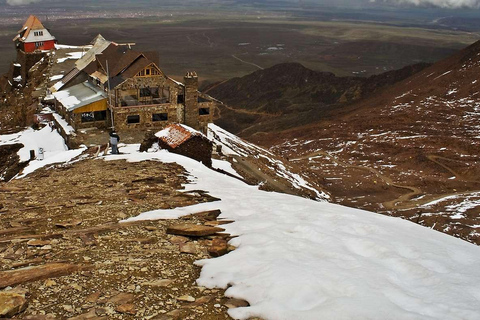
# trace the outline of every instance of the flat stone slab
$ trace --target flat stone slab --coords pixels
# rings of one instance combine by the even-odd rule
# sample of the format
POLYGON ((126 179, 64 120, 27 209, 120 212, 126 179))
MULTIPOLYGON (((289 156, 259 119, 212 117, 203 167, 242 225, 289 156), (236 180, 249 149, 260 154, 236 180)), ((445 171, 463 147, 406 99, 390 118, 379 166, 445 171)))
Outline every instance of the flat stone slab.
POLYGON ((80 270, 80 266, 71 264, 63 263, 50 263, 39 266, 35 266, 29 267, 13 270, 4 271, 0 272, 0 288, 4 288, 8 286, 13 286, 27 282, 45 279, 54 277, 58 277, 70 274, 76 271, 80 270))
POLYGON ((224 255, 229 252, 228 251, 228 245, 226 240, 215 238, 217 239, 213 239, 212 244, 208 249, 209 254, 213 257, 218 257, 224 255))
POLYGON ((178 225, 173 225, 168 228, 166 232, 169 234, 198 237, 213 235, 219 232, 226 231, 222 228, 205 226, 201 225, 183 224, 176 224, 178 225))
POLYGON ((19 294, 14 292, 0 292, 0 318, 7 317, 12 317, 15 315, 20 313, 25 310, 27 306, 27 302, 24 295, 19 294))

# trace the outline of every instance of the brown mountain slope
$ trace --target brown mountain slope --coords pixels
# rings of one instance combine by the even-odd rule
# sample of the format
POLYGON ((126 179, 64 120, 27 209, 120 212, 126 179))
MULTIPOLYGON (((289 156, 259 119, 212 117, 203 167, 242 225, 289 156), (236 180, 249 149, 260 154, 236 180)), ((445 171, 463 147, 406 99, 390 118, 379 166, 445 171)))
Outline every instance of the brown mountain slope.
POLYGON ((236 78, 211 86, 205 91, 227 104, 220 109, 220 116, 215 122, 231 132, 245 136, 256 134, 260 131, 267 132, 282 130, 307 124, 320 119, 331 110, 370 95, 380 89, 404 79, 428 66, 428 64, 419 64, 367 78, 353 77, 336 77, 333 73, 319 72, 308 69, 297 63, 283 63, 264 70, 260 70, 241 78, 236 78))
POLYGON ((323 181, 325 188, 335 197, 337 202, 404 217, 477 243, 480 243, 480 129, 480 41, 454 55, 433 65, 372 97, 352 104, 340 112, 330 112, 328 119, 307 126, 269 135, 258 136, 257 140, 292 158, 314 177, 323 181))

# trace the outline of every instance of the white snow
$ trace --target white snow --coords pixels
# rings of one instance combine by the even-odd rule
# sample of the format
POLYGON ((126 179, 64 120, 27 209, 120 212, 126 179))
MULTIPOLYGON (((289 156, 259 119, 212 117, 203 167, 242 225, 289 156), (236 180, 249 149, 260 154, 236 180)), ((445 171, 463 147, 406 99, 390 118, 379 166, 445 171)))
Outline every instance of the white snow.
POLYGON ((243 179, 243 177, 236 172, 232 167, 231 163, 227 162, 229 161, 224 161, 216 159, 212 159, 212 167, 218 169, 220 169, 233 175, 239 178, 243 179))
POLYGON ((50 81, 53 81, 62 79, 64 76, 65 75, 61 75, 61 74, 59 75, 55 75, 50 77, 50 81))
POLYGON ((70 52, 69 54, 68 52, 66 57, 57 59, 57 63, 62 63, 69 59, 73 59, 77 60, 81 58, 85 53, 86 52, 70 52))
POLYGON ((287 168, 285 167, 284 163, 274 158, 274 154, 267 150, 257 146, 238 137, 216 125, 212 123, 208 125, 207 137, 216 145, 221 145, 221 152, 226 155, 244 157, 250 156, 259 159, 263 158, 269 164, 268 166, 272 171, 272 173, 290 182, 292 186, 298 189, 304 188, 312 191, 316 194, 317 200, 324 201, 330 198, 328 194, 321 192, 317 189, 309 184, 302 176, 292 172, 287 168))
POLYGON ((22 76, 20 75, 14 78, 13 79, 14 82, 21 82, 22 80, 22 76))
POLYGON ((59 114, 52 112, 53 116, 57 122, 62 128, 67 135, 70 135, 75 132, 75 129, 70 125, 69 125, 67 121, 62 118, 59 114))
POLYGON ((238 249, 220 258, 196 261, 202 268, 198 284, 202 286, 228 288, 225 295, 247 300, 251 307, 230 309, 229 314, 237 320, 256 316, 265 319, 382 319, 477 319, 480 312, 480 247, 398 218, 394 218, 323 202, 319 202, 284 194, 260 191, 237 180, 210 170, 198 162, 163 150, 152 153, 138 153, 138 145, 128 145, 122 148, 122 154, 105 156, 106 160, 125 159, 129 161, 155 160, 179 163, 190 173, 190 183, 185 186, 187 192, 193 190, 205 190, 221 200, 187 207, 147 212, 129 220, 150 220, 175 218, 204 210, 221 209, 220 218, 235 220, 232 224, 222 225, 228 233, 239 236, 229 242, 238 249))
POLYGON ((433 79, 434 80, 438 79, 439 78, 452 72, 451 70, 449 71, 448 71, 440 75, 433 79))
POLYGON ((55 48, 58 49, 76 49, 89 48, 93 47, 91 45, 83 46, 77 46, 67 45, 55 44, 55 48))
POLYGON ((43 148, 44 152, 44 159, 30 161, 28 165, 17 178, 23 177, 39 168, 43 167, 50 164, 69 161, 83 152, 86 148, 82 148, 74 150, 68 150, 62 137, 58 134, 56 130, 53 130, 47 126, 40 130, 34 130, 30 128, 16 134, 0 135, 0 145, 3 145, 19 143, 23 144, 24 146, 18 153, 21 163, 30 160, 30 150, 34 150, 37 156, 40 148, 43 148))

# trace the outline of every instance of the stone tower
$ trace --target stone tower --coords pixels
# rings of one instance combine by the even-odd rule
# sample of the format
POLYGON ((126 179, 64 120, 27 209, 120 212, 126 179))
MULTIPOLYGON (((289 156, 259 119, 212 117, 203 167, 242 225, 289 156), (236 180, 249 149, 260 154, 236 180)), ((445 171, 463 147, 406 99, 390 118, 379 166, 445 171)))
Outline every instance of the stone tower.
POLYGON ((189 72, 184 76, 185 92, 185 124, 190 127, 195 128, 193 129, 199 130, 199 121, 198 98, 198 77, 196 72, 189 72))

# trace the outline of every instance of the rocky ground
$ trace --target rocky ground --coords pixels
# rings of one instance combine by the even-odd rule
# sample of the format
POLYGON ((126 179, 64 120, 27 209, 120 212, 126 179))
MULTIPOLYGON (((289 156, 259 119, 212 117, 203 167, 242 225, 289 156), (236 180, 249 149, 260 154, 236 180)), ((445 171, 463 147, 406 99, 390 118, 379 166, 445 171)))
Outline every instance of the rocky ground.
POLYGON ((228 234, 222 234, 216 226, 226 222, 215 220, 220 212, 206 212, 173 221, 168 220, 128 223, 119 223, 119 221, 149 210, 184 206, 216 199, 201 191, 185 193, 180 190, 188 178, 183 168, 177 165, 154 162, 128 163, 124 161, 106 161, 90 158, 99 153, 99 148, 91 148, 74 163, 41 169, 24 178, 0 184, 0 290, 0 315, 17 319, 229 319, 228 308, 246 305, 246 302, 225 298, 222 290, 199 287, 195 283, 200 271, 193 261, 220 255, 234 249, 227 246, 228 234))

